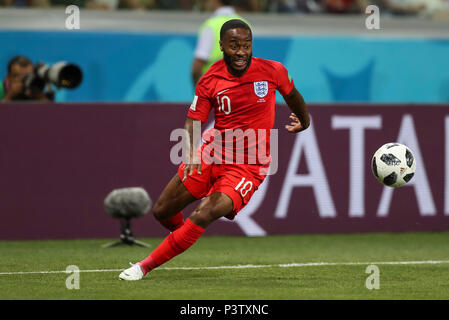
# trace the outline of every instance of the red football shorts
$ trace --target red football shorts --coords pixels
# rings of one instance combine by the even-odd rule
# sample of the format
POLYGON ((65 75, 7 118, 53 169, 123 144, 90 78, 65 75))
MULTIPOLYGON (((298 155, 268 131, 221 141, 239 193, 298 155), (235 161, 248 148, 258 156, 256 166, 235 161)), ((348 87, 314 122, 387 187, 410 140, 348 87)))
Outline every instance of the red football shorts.
MULTIPOLYGON (((245 164, 208 164, 202 161, 201 175, 196 170, 182 182, 189 192, 196 198, 199 199, 206 197, 215 192, 220 192, 225 194, 230 197, 233 202, 233 212, 225 217, 232 221, 237 214, 249 201, 254 193, 258 188, 267 175, 262 173, 267 172, 266 166, 245 164)), ((185 163, 181 163, 178 169, 178 177, 182 180, 185 167, 185 163)))

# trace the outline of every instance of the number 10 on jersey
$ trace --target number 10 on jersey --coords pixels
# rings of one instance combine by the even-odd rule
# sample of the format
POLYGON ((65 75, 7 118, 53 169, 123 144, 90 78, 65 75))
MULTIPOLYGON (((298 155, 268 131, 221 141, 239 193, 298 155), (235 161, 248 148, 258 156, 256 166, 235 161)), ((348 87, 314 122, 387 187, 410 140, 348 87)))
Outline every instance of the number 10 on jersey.
POLYGON ((245 197, 248 192, 252 190, 253 185, 252 181, 247 180, 245 184, 245 182, 246 178, 244 176, 241 181, 239 183, 235 188, 236 191, 239 191, 239 188, 242 196, 245 197))
POLYGON ((217 96, 218 108, 218 112, 223 112, 227 115, 229 115, 231 112, 231 102, 229 97, 225 95, 220 98, 221 97, 217 96))

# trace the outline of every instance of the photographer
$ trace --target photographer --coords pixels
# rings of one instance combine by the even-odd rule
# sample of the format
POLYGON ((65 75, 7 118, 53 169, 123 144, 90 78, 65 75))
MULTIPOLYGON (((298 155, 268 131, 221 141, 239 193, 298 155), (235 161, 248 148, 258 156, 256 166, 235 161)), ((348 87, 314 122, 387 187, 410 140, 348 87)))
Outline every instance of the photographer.
POLYGON ((26 85, 24 80, 28 77, 32 76, 34 72, 34 67, 32 61, 28 58, 24 56, 16 56, 9 61, 7 68, 7 74, 3 83, 0 83, 0 101, 4 102, 28 100, 39 101, 53 101, 53 92, 44 92, 44 90, 39 90, 33 89, 34 87, 26 85))

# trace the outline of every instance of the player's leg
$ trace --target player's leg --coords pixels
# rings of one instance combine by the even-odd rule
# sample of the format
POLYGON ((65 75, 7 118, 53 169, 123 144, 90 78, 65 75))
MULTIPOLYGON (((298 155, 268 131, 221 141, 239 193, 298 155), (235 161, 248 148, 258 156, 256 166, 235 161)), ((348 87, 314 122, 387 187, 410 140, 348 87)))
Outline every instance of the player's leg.
POLYGON ((153 269, 157 267, 183 252, 196 242, 204 232, 206 227, 216 220, 223 216, 230 214, 233 210, 233 203, 230 197, 223 193, 215 192, 203 199, 198 207, 194 211, 189 218, 187 218, 183 226, 174 231, 145 259, 139 262, 144 275, 153 269))
POLYGON ((186 188, 181 181, 177 173, 167 185, 152 208, 153 215, 164 227, 171 231, 173 231, 182 226, 184 222, 182 211, 186 206, 196 200, 197 200, 186 188))
POLYGON ((185 181, 181 182, 185 165, 182 163, 178 169, 178 174, 172 178, 153 207, 153 213, 155 217, 164 226, 173 232, 145 259, 120 273, 119 279, 128 280, 140 280, 150 270, 170 259, 190 247, 201 235, 205 229, 196 225, 189 218, 184 222, 181 210, 190 203, 207 195, 210 184, 210 165, 204 165, 202 169, 202 174, 195 173, 187 177, 185 181))
POLYGON ((220 218, 228 215, 233 212, 233 201, 227 194, 220 192, 214 192, 203 200, 199 205, 192 213, 189 218, 195 225, 199 226, 204 229, 216 220, 220 218))
POLYGON ((189 204, 196 200, 205 197, 210 187, 211 171, 211 164, 202 163, 202 174, 195 172, 191 175, 188 175, 184 181, 181 181, 184 174, 185 165, 183 162, 178 168, 178 172, 171 180, 163 191, 159 198, 154 205, 152 210, 155 217, 161 224, 172 232, 184 224, 183 216, 181 211, 189 204))
POLYGON ((203 199, 199 205, 181 227, 170 233, 158 247, 145 259, 134 265, 120 274, 120 279, 129 280, 140 280, 150 271, 175 257, 189 248, 199 239, 204 232, 206 227, 216 220, 233 212, 233 202, 229 196, 223 193, 215 192, 203 199))
POLYGON ((224 216, 228 217, 233 216, 247 203, 258 186, 263 180, 241 166, 232 168, 228 166, 222 168, 222 174, 218 173, 216 177, 219 177, 211 188, 208 196, 202 200, 200 204, 182 226, 173 232, 145 259, 120 274, 120 279, 131 280, 141 280, 145 274, 183 252, 195 243, 201 236, 204 232, 206 227, 219 218, 224 216))

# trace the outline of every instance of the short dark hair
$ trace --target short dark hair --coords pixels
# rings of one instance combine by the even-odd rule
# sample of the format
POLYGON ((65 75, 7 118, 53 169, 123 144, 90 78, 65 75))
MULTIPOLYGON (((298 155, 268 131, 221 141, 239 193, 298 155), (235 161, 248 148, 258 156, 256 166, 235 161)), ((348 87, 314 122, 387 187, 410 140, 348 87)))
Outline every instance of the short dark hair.
POLYGON ((12 70, 12 66, 15 64, 19 64, 22 67, 26 67, 30 65, 32 65, 32 61, 28 58, 25 56, 19 56, 21 55, 13 57, 8 63, 7 68, 8 75, 9 74, 10 74, 12 70))
POLYGON ((233 29, 240 28, 248 30, 252 33, 251 29, 248 24, 243 21, 244 20, 237 19, 233 19, 228 21, 223 24, 220 30, 220 40, 222 40, 223 39, 225 34, 228 30, 233 29))
POLYGON ((220 0, 221 3, 225 6, 229 6, 233 4, 233 0, 220 0))

